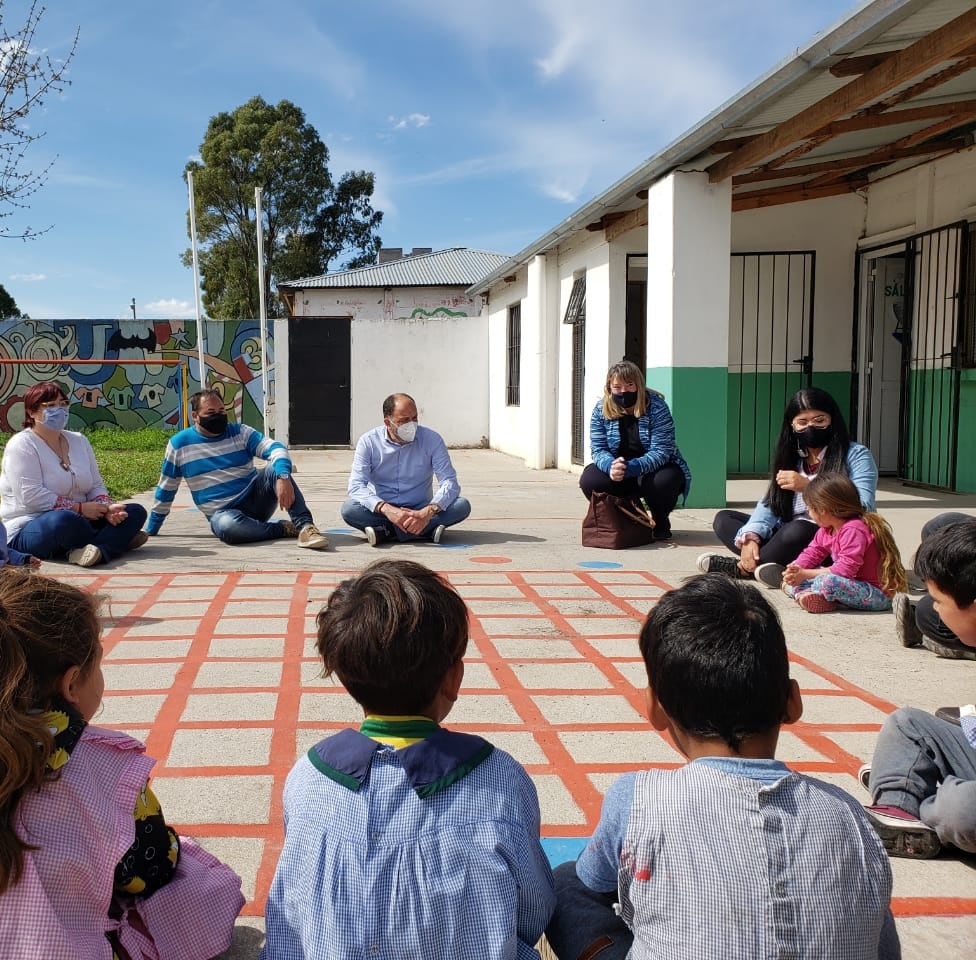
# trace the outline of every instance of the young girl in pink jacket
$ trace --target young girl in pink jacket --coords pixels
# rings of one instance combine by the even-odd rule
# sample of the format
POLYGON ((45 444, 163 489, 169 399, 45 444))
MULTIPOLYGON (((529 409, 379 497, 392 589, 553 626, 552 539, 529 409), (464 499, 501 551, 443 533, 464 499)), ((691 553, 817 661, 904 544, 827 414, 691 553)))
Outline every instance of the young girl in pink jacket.
POLYGON ((104 694, 97 598, 56 580, 6 567, 0 571, 0 943, 2 956, 29 960, 211 960, 230 946, 235 919, 243 904, 240 877, 188 838, 181 838, 167 824, 147 781, 154 762, 144 754, 144 745, 123 733, 88 725, 104 694))
POLYGON ((907 590, 906 576, 890 527, 879 514, 865 512, 856 488, 845 475, 826 472, 813 479, 804 492, 804 500, 812 518, 820 527, 809 546, 782 573, 784 591, 809 613, 824 613, 843 608, 874 611, 889 610, 893 593, 907 590), (829 559, 829 566, 822 565, 829 559))

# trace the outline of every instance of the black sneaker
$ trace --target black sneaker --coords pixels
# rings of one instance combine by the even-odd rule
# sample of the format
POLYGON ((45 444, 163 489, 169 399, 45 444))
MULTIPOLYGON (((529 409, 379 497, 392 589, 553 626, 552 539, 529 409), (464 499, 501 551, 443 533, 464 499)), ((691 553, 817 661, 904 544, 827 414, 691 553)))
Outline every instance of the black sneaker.
POLYGON ((744 572, 739 566, 739 562, 735 557, 724 554, 714 553, 706 553, 699 556, 696 561, 697 568, 704 573, 722 573, 735 579, 752 580, 754 575, 744 572))
POLYGON ((922 634, 917 625, 915 617, 915 608, 908 594, 904 593, 896 593, 892 600, 892 610, 895 620, 895 626, 896 634, 902 646, 910 648, 920 646, 922 642, 922 634))
POLYGON ((942 849, 941 841, 933 829, 905 811, 890 806, 874 805, 865 808, 865 813, 890 856, 913 859, 929 859, 938 855, 942 849))
POLYGON ((653 542, 671 542, 673 538, 671 527, 660 524, 656 524, 653 531, 653 542))
POLYGON ((959 641, 938 640, 922 634, 921 642, 924 647, 942 658, 965 660, 976 660, 976 648, 967 646, 959 641))
POLYGON ((940 707, 935 712, 935 716, 942 720, 953 724, 957 726, 961 726, 960 711, 960 707, 940 707))
POLYGON ((755 572, 755 578, 770 588, 779 589, 782 585, 785 566, 778 563, 765 563, 758 566, 755 572))

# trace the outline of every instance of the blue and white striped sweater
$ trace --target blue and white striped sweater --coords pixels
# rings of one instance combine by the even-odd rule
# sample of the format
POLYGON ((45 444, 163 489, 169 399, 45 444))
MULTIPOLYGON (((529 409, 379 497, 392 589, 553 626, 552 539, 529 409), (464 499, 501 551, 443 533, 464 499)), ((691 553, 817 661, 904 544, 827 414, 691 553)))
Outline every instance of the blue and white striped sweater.
POLYGON ((219 437, 206 437, 193 427, 180 431, 168 442, 153 506, 146 528, 151 535, 157 533, 169 511, 181 481, 185 479, 195 504, 208 519, 218 510, 234 503, 248 491, 257 474, 252 460, 257 457, 267 460, 277 476, 292 471, 292 465, 285 445, 243 424, 230 424, 219 437))

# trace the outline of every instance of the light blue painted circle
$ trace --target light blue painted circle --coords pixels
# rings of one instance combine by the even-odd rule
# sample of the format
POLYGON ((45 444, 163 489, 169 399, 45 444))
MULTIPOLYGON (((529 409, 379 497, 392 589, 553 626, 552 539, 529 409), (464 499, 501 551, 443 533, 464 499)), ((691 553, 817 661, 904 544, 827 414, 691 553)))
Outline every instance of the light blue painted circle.
POLYGON ((577 564, 579 567, 591 569, 617 569, 623 567, 622 563, 610 561, 582 561, 577 564))

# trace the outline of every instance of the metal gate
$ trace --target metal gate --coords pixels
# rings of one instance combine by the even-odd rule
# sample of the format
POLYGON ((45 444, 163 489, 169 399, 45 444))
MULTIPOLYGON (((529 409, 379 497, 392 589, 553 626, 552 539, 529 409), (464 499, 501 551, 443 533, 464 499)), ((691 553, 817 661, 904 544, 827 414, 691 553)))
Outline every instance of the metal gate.
POLYGON ((729 385, 727 439, 727 469, 729 474, 767 474, 785 406, 793 392, 811 383, 813 367, 813 327, 816 251, 734 253, 731 258, 729 329, 729 385))
POLYGON ((350 376, 351 360, 350 318, 293 317, 288 322, 289 441, 292 446, 346 445, 350 443, 350 376))
POLYGON ((954 490, 956 478, 957 431, 961 358, 959 336, 963 323, 968 237, 966 223, 960 223, 915 236, 908 241, 906 253, 906 313, 912 320, 904 355, 905 367, 902 418, 904 440, 900 473, 907 481, 954 490))

